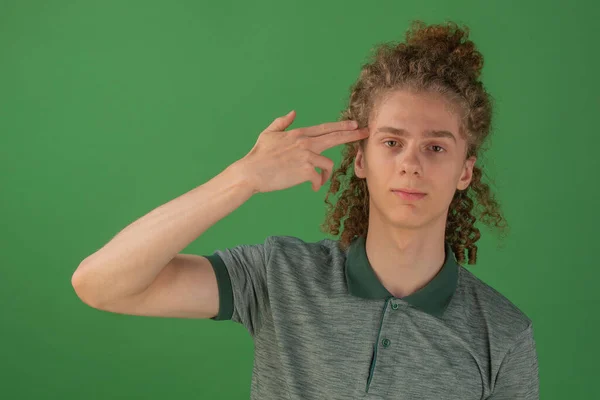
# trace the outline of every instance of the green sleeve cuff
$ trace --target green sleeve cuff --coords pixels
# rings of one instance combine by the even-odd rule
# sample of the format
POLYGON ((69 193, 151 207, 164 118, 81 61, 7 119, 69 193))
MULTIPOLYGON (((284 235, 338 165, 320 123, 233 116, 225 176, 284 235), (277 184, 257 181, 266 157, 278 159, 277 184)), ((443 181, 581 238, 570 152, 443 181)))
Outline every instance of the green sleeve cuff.
POLYGON ((228 271, 221 257, 216 254, 203 256, 210 261, 215 273, 218 285, 219 301, 219 309, 218 313, 215 317, 209 318, 212 320, 229 320, 232 318, 233 310, 233 295, 231 281, 228 271))

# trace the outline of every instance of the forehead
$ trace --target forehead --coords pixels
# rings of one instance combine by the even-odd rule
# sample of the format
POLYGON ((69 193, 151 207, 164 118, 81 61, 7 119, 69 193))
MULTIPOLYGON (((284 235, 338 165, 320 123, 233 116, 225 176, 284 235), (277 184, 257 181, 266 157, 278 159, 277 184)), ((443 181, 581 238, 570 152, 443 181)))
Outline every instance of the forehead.
POLYGON ((371 125, 375 128, 382 126, 391 126, 403 129, 412 134, 419 134, 422 132, 430 130, 448 131, 454 133, 458 138, 460 120, 458 115, 450 103, 440 95, 435 93, 417 93, 405 91, 395 91, 384 98, 377 104, 372 117, 371 125))

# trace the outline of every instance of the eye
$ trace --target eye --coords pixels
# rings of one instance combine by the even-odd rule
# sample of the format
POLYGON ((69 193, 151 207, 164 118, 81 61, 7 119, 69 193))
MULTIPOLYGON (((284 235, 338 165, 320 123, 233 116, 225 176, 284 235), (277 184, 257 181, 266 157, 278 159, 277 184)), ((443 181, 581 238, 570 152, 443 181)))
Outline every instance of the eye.
MULTIPOLYGON (((441 149, 439 150, 434 150, 434 153, 441 153, 446 151, 447 150, 438 145, 433 145, 429 147, 436 149, 441 149)), ((383 142, 384 144, 391 143, 397 143, 397 141, 392 140, 388 140, 383 142)), ((387 146, 390 147, 396 147, 394 146, 387 146)))

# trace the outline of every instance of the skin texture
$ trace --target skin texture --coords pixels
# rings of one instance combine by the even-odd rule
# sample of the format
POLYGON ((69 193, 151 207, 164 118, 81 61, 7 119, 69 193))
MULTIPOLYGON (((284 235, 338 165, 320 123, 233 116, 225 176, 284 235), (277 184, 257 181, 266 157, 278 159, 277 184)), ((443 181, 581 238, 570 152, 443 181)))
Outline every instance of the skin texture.
POLYGON ((435 93, 420 93, 398 90, 383 98, 375 108, 368 125, 369 135, 359 147, 354 166, 357 177, 366 179, 370 197, 369 204, 369 226, 366 241, 366 250, 369 261, 384 286, 396 297, 404 297, 426 285, 439 271, 445 259, 444 243, 446 220, 450 203, 456 190, 465 190, 471 182, 475 157, 465 158, 467 146, 465 139, 459 133, 459 117, 444 98, 435 93), (409 188, 426 193, 425 197, 419 200, 404 200, 392 192, 391 188, 409 188), (442 130, 451 132, 457 141, 444 137, 424 137, 427 130, 442 130), (407 134, 403 137, 376 131, 385 126, 406 130, 407 134))

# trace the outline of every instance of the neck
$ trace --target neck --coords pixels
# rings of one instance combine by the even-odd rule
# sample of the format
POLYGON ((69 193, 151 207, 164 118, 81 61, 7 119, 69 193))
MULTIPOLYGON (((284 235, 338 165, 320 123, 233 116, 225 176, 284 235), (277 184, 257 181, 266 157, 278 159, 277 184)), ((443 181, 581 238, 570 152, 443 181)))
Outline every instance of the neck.
POLYGON ((396 227, 378 217, 376 213, 370 214, 368 233, 365 242, 367 257, 375 273, 385 288, 393 295, 399 298, 407 296, 419 290, 435 277, 442 267, 445 260, 445 233, 446 215, 441 216, 438 220, 434 220, 430 224, 413 229, 396 227))

